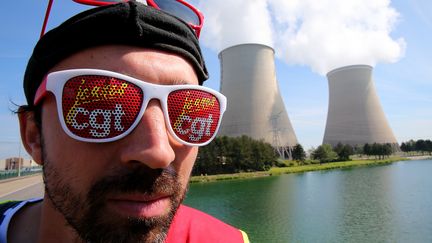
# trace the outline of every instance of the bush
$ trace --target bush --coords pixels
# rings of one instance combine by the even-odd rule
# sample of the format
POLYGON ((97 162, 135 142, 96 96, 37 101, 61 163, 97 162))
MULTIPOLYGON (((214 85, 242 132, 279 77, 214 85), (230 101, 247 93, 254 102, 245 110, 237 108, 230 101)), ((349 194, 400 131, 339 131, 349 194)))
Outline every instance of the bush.
POLYGON ((278 160, 277 159, 276 164, 275 166, 280 167, 287 167, 287 164, 284 162, 280 160, 278 160))
POLYGON ((336 152, 334 152, 330 144, 324 144, 320 146, 312 153, 312 158, 316 160, 319 160, 320 163, 325 163, 333 161, 335 161, 338 157, 336 152))

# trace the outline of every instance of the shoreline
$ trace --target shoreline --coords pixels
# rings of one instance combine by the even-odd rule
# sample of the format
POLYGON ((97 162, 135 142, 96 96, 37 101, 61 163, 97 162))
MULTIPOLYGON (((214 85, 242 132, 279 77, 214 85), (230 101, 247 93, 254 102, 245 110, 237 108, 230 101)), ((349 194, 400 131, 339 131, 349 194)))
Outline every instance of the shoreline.
POLYGON ((406 156, 402 157, 405 158, 409 160, 425 160, 432 159, 432 155, 417 155, 413 156, 406 156))
POLYGON ((313 171, 320 171, 336 169, 355 168, 355 167, 374 166, 387 165, 393 163, 401 161, 417 160, 421 160, 432 159, 432 156, 411 156, 407 157, 406 156, 402 157, 393 157, 386 159, 380 160, 372 159, 362 160, 358 160, 335 162, 320 164, 312 164, 296 166, 284 167, 274 167, 267 171, 245 172, 230 174, 207 175, 197 176, 192 176, 189 183, 201 183, 218 181, 229 180, 243 179, 263 177, 268 176, 277 176, 285 174, 297 173, 301 173, 313 171))

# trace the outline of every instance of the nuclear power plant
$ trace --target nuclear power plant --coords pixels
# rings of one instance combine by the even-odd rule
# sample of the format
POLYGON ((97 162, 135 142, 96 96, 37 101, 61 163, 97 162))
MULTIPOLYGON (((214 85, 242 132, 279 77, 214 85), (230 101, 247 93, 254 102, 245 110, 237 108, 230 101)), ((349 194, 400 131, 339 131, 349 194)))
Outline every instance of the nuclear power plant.
POLYGON ((327 75, 329 86, 329 104, 327 122, 323 142, 325 144, 330 144, 334 147, 337 143, 348 144, 353 146, 375 143, 390 143, 397 146, 397 141, 388 123, 378 98, 372 77, 373 67, 366 65, 353 65, 339 68, 329 72, 327 75))
POLYGON ((220 52, 219 55, 221 70, 221 91, 227 98, 228 102, 227 109, 221 124, 219 135, 224 135, 233 137, 246 135, 258 140, 262 139, 276 148, 280 156, 285 157, 290 157, 290 148, 297 144, 297 139, 293 129, 280 94, 276 77, 275 68, 274 51, 271 47, 260 44, 242 44, 227 48, 220 52))

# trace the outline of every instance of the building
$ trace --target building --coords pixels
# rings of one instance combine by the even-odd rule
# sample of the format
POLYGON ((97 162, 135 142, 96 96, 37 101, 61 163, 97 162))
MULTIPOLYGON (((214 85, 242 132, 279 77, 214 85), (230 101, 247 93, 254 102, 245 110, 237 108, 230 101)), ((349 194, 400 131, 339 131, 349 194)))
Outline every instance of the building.
POLYGON ((246 135, 258 140, 262 139, 274 146, 282 157, 290 157, 290 148, 297 144, 297 139, 286 111, 285 106, 279 91, 275 70, 274 55, 274 50, 270 47, 259 44, 242 44, 227 48, 220 52, 219 56, 221 68, 221 92, 226 96, 228 101, 227 108, 222 121, 219 135, 224 135, 233 137, 246 135))
POLYGON ((389 124, 386 118, 377 95, 372 75, 373 67, 366 65, 353 65, 343 67, 330 71, 327 75, 329 86, 329 103, 327 120, 323 143, 335 146, 337 143, 348 144, 353 146, 376 143, 390 143, 397 146, 397 141, 389 124))
POLYGON ((13 157, 14 158, 9 158, 5 160, 5 170, 17 170, 19 168, 23 168, 24 164, 24 160, 23 158, 13 157))
POLYGON ((19 165, 20 165, 20 168, 25 168, 37 166, 39 165, 31 159, 27 159, 16 157, 12 157, 2 160, 0 160, 0 170, 17 170, 19 165))

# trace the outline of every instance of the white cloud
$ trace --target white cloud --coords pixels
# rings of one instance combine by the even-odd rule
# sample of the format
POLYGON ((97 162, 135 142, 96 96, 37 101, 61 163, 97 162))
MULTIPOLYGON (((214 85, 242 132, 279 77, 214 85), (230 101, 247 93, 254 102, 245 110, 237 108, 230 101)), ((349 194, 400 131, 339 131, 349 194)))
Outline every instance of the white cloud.
POLYGON ((390 4, 390 0, 324 0, 320 1, 312 0, 244 0, 234 1, 212 0, 199 0, 199 6, 205 15, 205 25, 202 36, 202 40, 204 45, 218 51, 233 45, 245 43, 257 43, 269 45, 275 48, 277 56, 289 64, 306 65, 319 74, 323 74, 337 67, 354 64, 368 64, 373 66, 379 62, 395 62, 404 55, 406 44, 403 38, 393 39, 390 34, 398 20, 399 14, 390 4))
POLYGON ((231 1, 209 0, 199 1, 198 7, 205 14, 205 21, 201 39, 206 46, 218 52, 228 47, 239 44, 248 43, 258 43, 273 46, 271 20, 267 5, 267 0, 241 0, 231 1))

